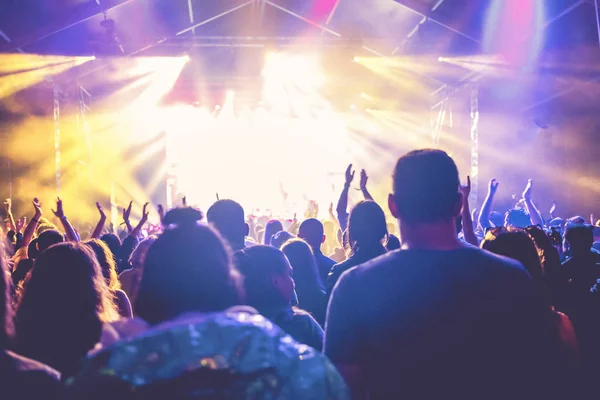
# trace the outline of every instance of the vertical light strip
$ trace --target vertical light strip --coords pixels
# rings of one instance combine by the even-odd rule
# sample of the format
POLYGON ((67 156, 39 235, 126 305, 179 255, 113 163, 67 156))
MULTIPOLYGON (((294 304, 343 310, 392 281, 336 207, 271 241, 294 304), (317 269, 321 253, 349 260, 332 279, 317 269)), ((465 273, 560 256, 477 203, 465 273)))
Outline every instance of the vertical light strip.
POLYGON ((479 165, 479 89, 475 84, 471 89, 471 115, 470 113, 471 121, 471 166, 470 164, 471 190, 470 201, 471 210, 478 206, 478 187, 479 165))
POLYGON ((60 142, 60 98, 61 92, 57 85, 54 85, 53 94, 54 127, 54 139, 55 161, 56 181, 57 191, 57 195, 60 195, 61 191, 61 165, 60 142))

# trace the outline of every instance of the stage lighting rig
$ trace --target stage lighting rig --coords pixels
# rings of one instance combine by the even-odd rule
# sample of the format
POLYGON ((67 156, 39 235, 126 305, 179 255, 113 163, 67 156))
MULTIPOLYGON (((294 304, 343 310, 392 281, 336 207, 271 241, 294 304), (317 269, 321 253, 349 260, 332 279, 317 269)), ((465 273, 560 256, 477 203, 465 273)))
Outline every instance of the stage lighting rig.
POLYGON ((108 18, 106 13, 104 13, 104 19, 99 23, 105 31, 105 45, 108 53, 112 53, 113 54, 118 53, 125 54, 125 51, 117 34, 116 25, 114 20, 108 18))

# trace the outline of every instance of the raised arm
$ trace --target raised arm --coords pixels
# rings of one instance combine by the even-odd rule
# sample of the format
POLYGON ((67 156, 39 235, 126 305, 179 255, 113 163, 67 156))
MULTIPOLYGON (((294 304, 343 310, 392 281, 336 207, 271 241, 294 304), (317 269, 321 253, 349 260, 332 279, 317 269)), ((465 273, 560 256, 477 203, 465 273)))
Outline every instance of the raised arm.
POLYGON ((335 224, 337 230, 338 228, 339 230, 339 222, 333 211, 333 203, 330 203, 328 210, 329 217, 331 221, 335 224))
POLYGON ((15 222, 12 213, 12 203, 10 198, 5 200, 4 204, 7 217, 7 222, 9 226, 9 229, 17 234, 15 222))
POLYGON ((469 201, 469 197, 471 190, 471 185, 470 176, 467 176, 467 185, 465 186, 461 185, 459 189, 462 194, 463 198, 462 219, 463 232, 465 241, 474 246, 479 246, 479 242, 474 232, 473 227, 473 223, 470 211, 469 201))
POLYGON ((299 223, 297 217, 297 213, 294 213, 293 217, 292 222, 288 228, 287 231, 292 234, 297 235, 299 227, 299 223))
POLYGON ((123 219, 123 223, 126 225, 128 233, 131 234, 133 230, 133 228, 130 222, 130 217, 133 201, 130 201, 130 202, 127 208, 123 208, 122 213, 123 219))
POLYGON ((40 219, 42 215, 41 206, 38 199, 34 197, 33 204, 35 211, 34 217, 30 221, 26 227, 23 234, 23 238, 21 247, 27 248, 33 238, 36 229, 39 223, 39 219, 40 219))
POLYGON ((96 204, 96 206, 100 214, 100 218, 93 232, 92 237, 93 238, 100 238, 104 229, 105 224, 107 217, 102 207, 98 201, 96 204))
POLYGON ((361 170, 360 183, 360 189, 365 199, 365 200, 374 201, 373 197, 372 197, 367 188, 368 175, 364 169, 361 170))
POLYGON ((552 205, 549 211, 549 213, 551 220, 557 217, 555 215, 557 205, 555 199, 552 203, 552 205))
POLYGON ((27 222, 27 217, 24 216, 18 219, 16 223, 16 229, 15 233, 17 234, 22 233, 24 227, 26 226, 27 222))
POLYGON ((137 238, 140 234, 143 227, 146 223, 148 221, 149 213, 147 210, 149 203, 145 203, 143 207, 142 216, 142 217, 138 224, 131 232, 129 236, 132 236, 137 238))
POLYGON ((339 224, 342 231, 344 231, 347 227, 348 217, 349 215, 347 211, 348 201, 348 192, 351 184, 354 178, 355 171, 351 169, 353 168, 351 163, 347 168, 345 175, 345 183, 340 195, 336 209, 339 224))
POLYGON ((529 179, 526 187, 522 195, 527 212, 529 213, 532 225, 544 226, 544 222, 542 217, 540 213, 535 206, 531 198, 532 190, 532 179, 529 179))
POLYGON ((479 218, 479 223, 482 229, 494 227, 489 218, 491 211, 492 206, 494 197, 499 185, 499 183, 496 179, 492 179, 489 184, 488 193, 483 203, 479 218))
POLYGON ((70 223, 68 219, 65 215, 63 208, 62 200, 59 198, 57 198, 56 207, 56 211, 52 210, 55 216, 60 220, 62 225, 65 232, 67 241, 79 242, 80 241, 79 237, 70 223))

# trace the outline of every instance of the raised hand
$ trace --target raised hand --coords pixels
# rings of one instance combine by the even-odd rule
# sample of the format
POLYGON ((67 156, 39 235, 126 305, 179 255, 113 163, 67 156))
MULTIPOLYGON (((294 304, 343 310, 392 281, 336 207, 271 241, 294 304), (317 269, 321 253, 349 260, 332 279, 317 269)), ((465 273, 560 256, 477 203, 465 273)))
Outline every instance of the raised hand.
POLYGON ((22 231, 23 227, 25 227, 27 223, 27 219, 24 215, 24 217, 21 217, 16 223, 16 232, 18 233, 22 231))
POLYGON ((9 198, 4 201, 5 212, 6 210, 7 215, 10 215, 12 212, 12 202, 10 198, 9 198))
POLYGON ((360 179, 360 189, 362 190, 366 189, 368 178, 368 176, 364 168, 361 170, 360 179))
POLYGON ((132 208, 133 201, 130 201, 130 202, 127 208, 123 208, 122 214, 124 222, 129 222, 132 208))
POLYGON ((469 201, 468 200, 471 190, 471 185, 470 176, 467 176, 467 183, 466 185, 462 185, 462 183, 459 187, 459 192, 462 193, 463 197, 463 202, 469 201))
POLYGON ((356 171, 352 170, 352 164, 349 164, 346 170, 345 175, 345 181, 346 185, 351 185, 349 184, 353 181, 355 172, 356 171))
POLYGON ((549 211, 549 214, 552 215, 555 213, 557 205, 556 206, 556 201, 554 201, 553 200, 552 205, 549 211))
POLYGON ((62 219, 65 217, 62 201, 59 197, 57 197, 56 204, 56 210, 51 209, 53 210, 52 211, 57 218, 62 219))
POLYGON ((99 202, 96 202, 96 206, 99 212, 100 216, 102 219, 106 219, 106 215, 102 207, 99 202))
POLYGON ((147 209, 149 204, 148 202, 144 204, 142 212, 142 218, 140 222, 140 226, 141 225, 145 224, 148 220, 149 215, 149 211, 147 211, 147 209))
POLYGON ((525 201, 529 201, 531 200, 532 184, 532 179, 529 179, 526 187, 522 195, 522 197, 525 201))
POLYGON ((333 214, 333 206, 334 208, 333 202, 331 202, 328 209, 329 214, 333 214))
POLYGON ((40 199, 34 198, 32 203, 34 207, 35 211, 35 219, 40 219, 38 218, 42 215, 41 204, 39 200, 40 199))
POLYGON ((495 178, 491 180, 489 184, 489 192, 491 193, 495 193, 497 190, 500 183, 495 178))
POLYGON ((182 201, 183 207, 187 207, 187 198, 185 195, 182 199, 182 201))

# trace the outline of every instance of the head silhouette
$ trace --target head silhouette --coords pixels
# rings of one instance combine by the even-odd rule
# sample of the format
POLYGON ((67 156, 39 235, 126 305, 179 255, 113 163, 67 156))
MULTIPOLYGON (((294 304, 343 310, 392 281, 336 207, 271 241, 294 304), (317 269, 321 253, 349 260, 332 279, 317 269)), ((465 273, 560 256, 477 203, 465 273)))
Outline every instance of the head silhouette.
POLYGON ((350 214, 348 222, 348 240, 350 249, 353 254, 362 249, 371 249, 382 245, 383 240, 387 238, 387 226, 384 212, 378 204, 372 201, 361 201, 355 205, 350 214))
POLYGON ((56 230, 46 230, 40 234, 37 240, 37 249, 41 252, 47 249, 53 245, 64 242, 64 237, 61 233, 56 230))
POLYGON ((540 293, 546 295, 546 285, 542 266, 535 243, 528 233, 519 228, 510 228, 499 227, 494 228, 487 232, 481 246, 484 249, 496 254, 508 257, 520 262, 530 274, 540 293))
POLYGON ((277 233, 281 231, 283 231, 283 227, 282 223, 278 220, 270 220, 267 224, 265 228, 264 237, 264 243, 265 245, 269 245, 273 244, 271 243, 273 236, 277 233))
POLYGON ((154 324, 175 318, 181 314, 189 312, 217 312, 242 303, 243 293, 239 279, 239 275, 232 265, 230 250, 218 233, 206 224, 186 223, 168 229, 152 244, 146 256, 143 275, 135 307, 138 315, 149 323, 154 324))
POLYGON ((521 228, 525 228, 531 225, 531 220, 529 214, 525 210, 521 209, 510 209, 505 215, 505 219, 504 226, 511 227, 521 228))
POLYGON ((121 252, 121 240, 118 236, 113 233, 106 233, 99 238, 107 245, 115 259, 118 263, 121 252))
POLYGON ((410 152, 399 159, 396 165, 393 177, 394 194, 390 195, 389 203, 392 214, 404 224, 435 223, 442 221, 448 222, 459 215, 462 207, 462 199, 458 189, 460 182, 457 168, 452 158, 442 151, 438 150, 425 149, 410 152))
POLYGON ((302 287, 313 289, 319 288, 323 286, 313 252, 308 243, 301 239, 293 239, 284 244, 281 250, 288 259, 293 269, 294 279, 299 290, 302 287))
POLYGON ((234 201, 225 199, 217 201, 208 209, 207 216, 208 221, 220 234, 223 238, 227 240, 229 244, 235 251, 244 248, 245 237, 249 234, 249 228, 245 221, 244 211, 241 205, 234 201))
POLYGON ((25 283, 16 314, 16 331, 19 352, 50 365, 62 372, 69 369, 94 346, 99 339, 103 322, 111 322, 118 318, 112 295, 107 287, 99 265, 89 247, 82 244, 69 242, 55 245, 41 253, 25 283))
POLYGON ((564 240, 570 251, 572 256, 588 255, 594 242, 593 228, 591 225, 583 224, 567 224, 565 234, 564 240))
POLYGON ((299 227, 298 233, 298 237, 306 241, 314 251, 319 250, 321 245, 325 240, 324 231, 324 226, 318 219, 314 218, 309 218, 302 222, 299 227))
POLYGON ((139 244, 134 250, 131 254, 129 259, 129 263, 132 268, 143 268, 147 254, 151 246, 157 238, 157 236, 149 236, 141 242, 139 244))
POLYGON ((286 257, 281 251, 270 246, 258 245, 244 249, 235 253, 236 265, 243 277, 244 286, 247 304, 262 313, 289 305, 294 293, 294 282, 292 278, 292 269, 286 257))
POLYGON ((399 239, 398 238, 398 237, 393 234, 389 234, 391 235, 388 235, 388 239, 386 244, 386 248, 389 252, 390 251, 396 250, 401 248, 401 244, 399 239))
POLYGON ((85 242, 85 245, 89 246, 93 252, 101 268, 104 277, 110 289, 114 291, 115 290, 120 289, 120 282, 118 277, 115 259, 106 243, 98 239, 91 239, 85 242))
POLYGON ((293 239, 295 236, 287 231, 280 231, 273 236, 271 240, 271 245, 276 248, 281 249, 281 248, 285 243, 291 239, 293 239))

